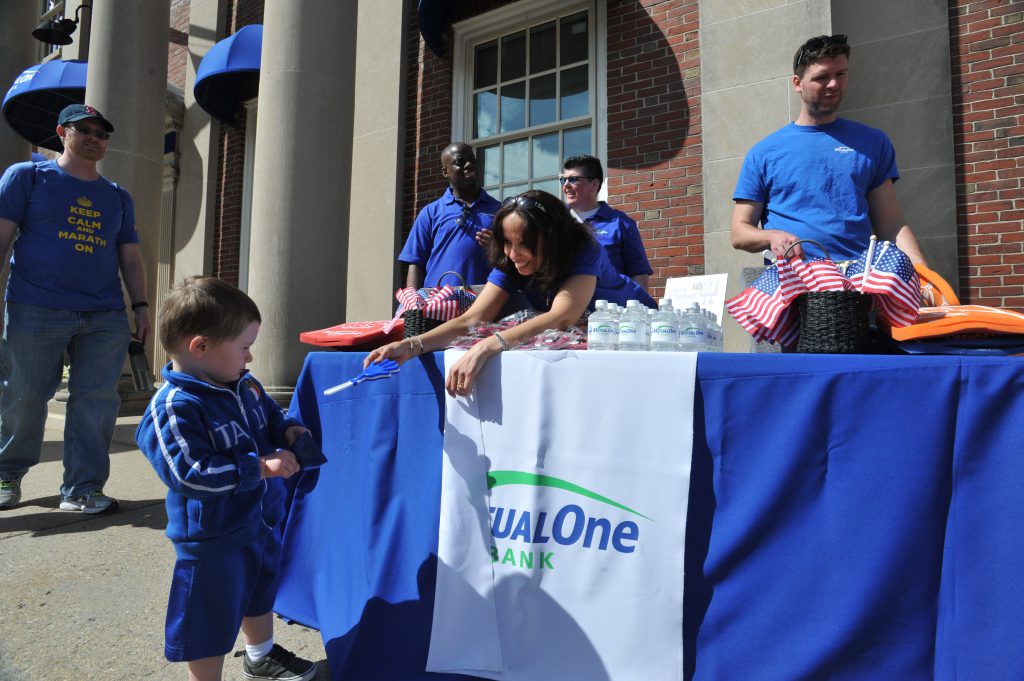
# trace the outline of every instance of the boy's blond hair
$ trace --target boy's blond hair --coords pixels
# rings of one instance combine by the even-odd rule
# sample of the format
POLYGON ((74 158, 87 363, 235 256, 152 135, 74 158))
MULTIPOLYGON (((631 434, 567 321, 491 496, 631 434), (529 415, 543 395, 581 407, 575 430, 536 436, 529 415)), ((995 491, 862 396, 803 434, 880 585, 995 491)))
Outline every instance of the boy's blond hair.
POLYGON ((185 279, 172 287, 165 300, 159 315, 159 337, 164 350, 171 355, 179 354, 186 343, 194 336, 206 336, 213 344, 238 337, 251 322, 262 322, 257 305, 244 292, 226 281, 214 277, 195 275, 185 279))

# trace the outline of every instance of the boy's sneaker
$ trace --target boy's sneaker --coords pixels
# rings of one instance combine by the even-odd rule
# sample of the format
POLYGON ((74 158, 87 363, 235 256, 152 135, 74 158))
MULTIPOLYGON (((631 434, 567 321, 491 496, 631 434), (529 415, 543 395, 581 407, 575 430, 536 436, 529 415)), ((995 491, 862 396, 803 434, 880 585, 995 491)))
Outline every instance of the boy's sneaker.
POLYGON ((250 661, 247 655, 243 655, 243 673, 245 677, 255 679, 271 679, 277 681, 310 681, 318 674, 318 665, 314 662, 302 659, 275 643, 270 653, 255 663, 250 661))
POLYGON ((6 510, 14 508, 21 500, 20 480, 0 480, 0 510, 6 510))
POLYGON ((67 496, 63 497, 60 506, 60 510, 71 511, 79 511, 88 514, 96 514, 116 510, 119 504, 117 500, 105 495, 102 490, 95 490, 85 494, 72 497, 67 496))

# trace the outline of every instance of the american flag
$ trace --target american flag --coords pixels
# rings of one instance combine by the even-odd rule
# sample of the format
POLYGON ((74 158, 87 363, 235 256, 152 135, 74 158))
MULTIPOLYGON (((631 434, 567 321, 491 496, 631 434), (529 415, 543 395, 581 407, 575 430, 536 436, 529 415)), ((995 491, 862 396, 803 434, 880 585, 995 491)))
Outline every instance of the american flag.
POLYGON ((742 292, 726 302, 726 307, 732 316, 758 341, 781 342, 789 345, 798 333, 798 325, 796 321, 796 311, 790 307, 790 303, 798 296, 807 291, 806 286, 791 268, 783 262, 776 266, 770 266, 742 292))
POLYGON ((881 251, 870 266, 866 281, 864 277, 866 253, 851 264, 847 272, 855 287, 865 293, 872 294, 877 310, 878 316, 892 327, 901 327, 911 325, 917 320, 921 297, 919 277, 909 257, 894 245, 885 242, 882 247, 881 251))
POLYGON ((835 291, 852 290, 853 286, 850 282, 840 271, 831 259, 813 259, 804 261, 795 256, 791 256, 788 260, 779 265, 780 269, 789 266, 805 285, 807 291, 817 292, 822 291, 835 291))

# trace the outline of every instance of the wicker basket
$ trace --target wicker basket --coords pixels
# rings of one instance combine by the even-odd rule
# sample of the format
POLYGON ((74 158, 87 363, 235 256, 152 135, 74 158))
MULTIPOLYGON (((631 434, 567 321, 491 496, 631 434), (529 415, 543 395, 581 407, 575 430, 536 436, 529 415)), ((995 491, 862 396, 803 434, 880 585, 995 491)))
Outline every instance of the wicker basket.
MULTIPOLYGON (((435 319, 425 317, 422 310, 418 309, 410 309, 403 312, 404 324, 404 338, 408 338, 422 334, 439 326, 446 321, 435 319)), ((448 275, 453 275, 459 280, 460 284, 456 289, 466 289, 464 280, 458 272, 453 271, 449 271, 440 275, 434 287, 435 292, 441 286, 444 278, 448 275)), ((464 313, 468 307, 464 309, 460 305, 459 314, 464 313)))
MULTIPOLYGON (((856 291, 824 291, 804 293, 796 298, 800 324, 800 333, 796 351, 804 353, 819 353, 852 354, 868 352, 871 345, 869 318, 872 303, 870 296, 856 291)), ((815 244, 830 259, 826 250, 814 240, 800 240, 797 244, 807 242, 815 244)))

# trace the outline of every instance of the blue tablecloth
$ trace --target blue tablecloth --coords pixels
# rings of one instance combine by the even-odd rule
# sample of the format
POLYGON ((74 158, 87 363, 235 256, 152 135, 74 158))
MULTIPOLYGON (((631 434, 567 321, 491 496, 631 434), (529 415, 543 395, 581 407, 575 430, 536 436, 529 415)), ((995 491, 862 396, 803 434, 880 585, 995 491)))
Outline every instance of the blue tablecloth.
MULTIPOLYGON (((760 679, 1024 679, 1024 541, 1020 538, 1024 515, 1024 358, 701 354, 699 358, 692 473, 686 543, 684 630, 686 678, 756 681, 760 679)), ((307 358, 291 409, 319 438, 330 460, 311 492, 308 479, 295 490, 285 532, 286 561, 276 611, 322 631, 334 680, 444 679, 422 671, 429 643, 436 557, 443 420, 442 355, 428 355, 406 364, 398 375, 323 398, 321 391, 358 373, 361 354, 313 353, 307 358)), ((659 399, 644 392, 642 375, 633 386, 622 386, 616 399, 659 399)))

